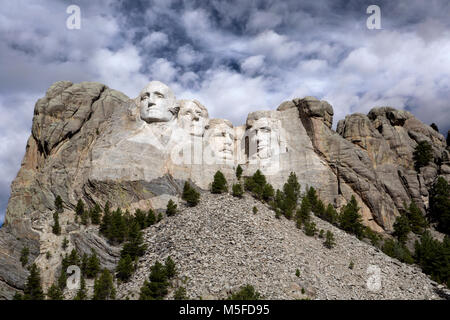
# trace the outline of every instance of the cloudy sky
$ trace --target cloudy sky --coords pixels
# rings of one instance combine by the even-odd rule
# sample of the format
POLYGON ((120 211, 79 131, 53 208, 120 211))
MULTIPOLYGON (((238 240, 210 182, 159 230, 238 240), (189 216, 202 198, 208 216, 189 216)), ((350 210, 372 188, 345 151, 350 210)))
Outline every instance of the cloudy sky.
POLYGON ((17 174, 30 132, 34 105, 52 83, 60 80, 101 82, 134 98, 143 86, 152 79, 163 81, 171 86, 178 98, 196 98, 208 108, 211 117, 227 118, 237 125, 243 123, 249 111, 275 108, 284 100, 312 95, 330 102, 335 110, 335 123, 353 111, 366 113, 374 106, 388 105, 409 110, 425 123, 435 122, 444 135, 450 128, 450 2, 446 0, 363 1, 303 0, 172 1, 166 0, 140 1, 56 1, 15 1, 2 2, 0 16, 0 224, 6 208, 11 182, 17 174), (67 7, 73 3, 81 8, 81 30, 71 30, 66 27, 67 7), (381 10, 381 30, 369 30, 366 25, 367 6, 377 4, 381 10))

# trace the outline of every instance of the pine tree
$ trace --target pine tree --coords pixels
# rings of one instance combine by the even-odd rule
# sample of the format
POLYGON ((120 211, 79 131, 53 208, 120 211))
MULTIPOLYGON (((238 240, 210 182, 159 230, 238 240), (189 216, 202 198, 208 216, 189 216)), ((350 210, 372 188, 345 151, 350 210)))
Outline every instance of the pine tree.
POLYGON ((306 223, 310 221, 311 204, 310 205, 309 198, 307 197, 303 197, 300 207, 297 211, 295 219, 296 218, 298 226, 299 227, 304 223, 306 223))
POLYGON ((413 153, 413 157, 415 169, 419 172, 422 167, 426 166, 430 163, 429 162, 433 160, 432 146, 426 141, 422 141, 418 143, 418 144, 415 148, 414 152, 413 153))
POLYGON ((91 221, 94 225, 96 225, 100 224, 100 217, 101 209, 99 205, 97 204, 95 204, 94 208, 90 211, 90 215, 91 221))
POLYGON ((259 300, 261 297, 260 293, 256 291, 254 287, 251 285, 245 285, 247 286, 242 286, 239 291, 234 293, 229 296, 227 300, 259 300))
POLYGON ((411 231, 417 234, 421 234, 427 226, 427 224, 426 220, 421 211, 415 203, 416 202, 412 201, 407 209, 406 214, 409 221, 409 223, 411 231))
POLYGON ((86 265, 86 269, 85 273, 88 278, 95 278, 100 271, 100 262, 98 257, 97 256, 95 251, 94 250, 88 259, 87 258, 86 265))
POLYGON ((54 201, 56 212, 61 213, 63 210, 63 205, 62 198, 58 195, 55 199, 55 203, 54 201))
POLYGON ((189 206, 196 206, 199 202, 200 198, 200 194, 193 188, 192 188, 188 182, 185 182, 183 190, 182 199, 186 201, 189 206))
POLYGON ((147 214, 146 221, 147 226, 151 226, 151 225, 155 224, 156 220, 156 217, 154 211, 151 209, 150 208, 147 214))
POLYGON ((338 221, 338 216, 337 212, 331 204, 328 204, 323 217, 322 218, 327 221, 333 224, 336 224, 338 221))
POLYGON ((166 274, 168 279, 170 279, 174 277, 176 273, 176 268, 175 263, 170 256, 166 258, 165 264, 166 274))
POLYGON ((116 268, 116 277, 121 280, 125 282, 127 282, 130 278, 134 270, 132 258, 128 255, 121 257, 116 268))
POLYGON ((27 247, 23 247, 21 251, 21 253, 20 260, 23 267, 25 267, 28 262, 29 250, 29 248, 27 247))
POLYGON ((29 269, 30 273, 30 274, 27 279, 24 290, 23 300, 44 300, 44 293, 42 289, 41 281, 40 272, 37 266, 33 263, 29 269))
POLYGON ((340 227, 344 230, 350 233, 355 234, 358 238, 362 237, 363 233, 364 227, 361 222, 362 222, 362 216, 358 213, 359 209, 356 199, 353 195, 351 199, 342 209, 341 214, 339 218, 340 222, 340 227))
POLYGON ((395 222, 393 226, 394 230, 393 234, 398 240, 401 244, 405 244, 406 240, 407 240, 408 234, 411 230, 409 221, 406 215, 402 214, 398 217, 397 217, 395 222))
POLYGON ((430 125, 432 129, 433 128, 436 132, 439 132, 438 126, 434 123, 433 123, 430 125))
POLYGON ((241 177, 242 176, 243 170, 241 166, 239 164, 236 169, 236 176, 239 181, 241 177))
POLYGON ((67 238, 65 236, 62 243, 62 249, 65 250, 67 249, 69 242, 67 238))
POLYGON ((177 206, 173 201, 171 198, 167 204, 166 211, 166 215, 169 216, 175 215, 177 212, 177 206))
POLYGON ((450 234, 450 187, 446 180, 440 176, 430 190, 429 195, 429 208, 430 218, 432 222, 437 222, 437 229, 443 233, 450 234))
POLYGON ((284 184, 283 189, 283 196, 284 194, 283 200, 282 209, 285 216, 290 219, 297 205, 298 199, 300 195, 300 185, 298 182, 296 174, 293 172, 291 172, 286 183, 284 184))
POLYGON ((147 223, 146 215, 142 210, 138 209, 135 210, 134 220, 138 223, 139 227, 139 229, 143 229, 147 227, 148 226, 147 223))
POLYGON ((82 200, 80 198, 77 203, 76 208, 75 210, 77 215, 80 216, 84 213, 84 204, 82 200))
POLYGON ((78 291, 77 292, 76 297, 75 295, 74 300, 86 300, 87 298, 87 293, 85 280, 82 276, 81 278, 80 287, 78 291))
POLYGON ((55 284, 54 284, 48 289, 47 296, 49 300, 64 300, 64 297, 61 289, 55 284))
POLYGON ((169 284, 166 269, 159 261, 156 261, 154 265, 151 268, 151 272, 149 277, 149 281, 145 281, 143 286, 141 287, 140 300, 158 300, 162 299, 166 295, 168 291, 167 289, 169 284))
POLYGON ((304 221, 304 231, 307 236, 313 236, 315 235, 317 231, 316 224, 314 222, 310 221, 306 221, 305 223, 304 221))
POLYGON ((264 186, 262 194, 262 199, 266 201, 268 201, 273 198, 275 193, 274 189, 271 184, 268 184, 268 183, 264 186))
POLYGON ((95 280, 94 287, 94 294, 92 299, 95 300, 113 300, 115 299, 116 291, 114 287, 113 278, 113 277, 110 272, 106 269, 105 268, 102 272, 100 277, 95 280))
POLYGON ((184 287, 180 287, 175 291, 174 296, 174 300, 188 300, 189 298, 187 296, 186 289, 184 287))
POLYGON ((88 225, 89 223, 89 212, 85 210, 81 215, 81 223, 84 225, 88 225))
POLYGON ((330 249, 334 247, 336 243, 335 242, 334 236, 332 232, 328 230, 326 233, 326 239, 324 243, 324 246, 330 249))
POLYGON ((56 235, 60 235, 61 229, 60 225, 59 224, 59 215, 57 211, 56 210, 53 214, 54 223, 52 227, 52 232, 56 235))
POLYGON ((233 184, 232 189, 232 194, 234 197, 238 197, 241 198, 243 194, 242 185, 240 184, 233 184))
POLYGON ((211 192, 216 194, 220 194, 224 192, 227 192, 228 190, 227 182, 225 177, 221 171, 217 171, 214 176, 214 179, 211 188, 211 192))

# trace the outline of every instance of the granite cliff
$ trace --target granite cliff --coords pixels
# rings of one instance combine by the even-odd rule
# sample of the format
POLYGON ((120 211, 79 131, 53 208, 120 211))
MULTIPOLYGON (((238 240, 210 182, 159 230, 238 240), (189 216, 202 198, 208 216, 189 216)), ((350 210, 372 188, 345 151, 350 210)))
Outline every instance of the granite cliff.
POLYGON ((281 188, 291 172, 295 172, 302 187, 314 186, 322 200, 338 209, 344 205, 354 196, 361 208, 364 223, 375 231, 389 234, 404 205, 414 200, 425 213, 428 206, 428 190, 439 175, 450 181, 450 158, 445 139, 441 134, 417 119, 410 112, 387 107, 375 107, 367 114, 353 114, 338 122, 336 131, 332 130, 333 108, 328 102, 309 97, 283 102, 276 110, 251 112, 244 125, 235 127, 225 119, 209 119, 208 110, 197 100, 177 100, 169 87, 154 80, 133 99, 100 83, 84 82, 78 84, 63 81, 53 84, 35 106, 32 128, 21 167, 12 185, 4 226, 0 230, 0 298, 10 299, 17 290, 23 289, 28 272, 19 261, 21 249, 25 246, 30 249, 30 259, 42 267, 44 286, 48 287, 53 281, 60 261, 60 244, 64 235, 70 239, 70 245, 85 253, 96 247, 102 266, 112 269, 118 259, 120 249, 114 247, 90 229, 73 224, 76 203, 81 198, 88 206, 110 204, 134 212, 135 208, 161 210, 170 198, 178 202, 184 182, 189 181, 199 190, 209 189, 214 173, 221 169, 230 184, 236 181, 235 170, 238 163, 244 170, 243 176, 251 175, 259 168, 275 188, 281 188), (413 150, 420 141, 427 141, 432 145, 434 161, 417 172, 414 167, 413 150), (58 237, 50 232, 56 196, 62 197, 64 210, 61 219, 62 232, 58 237), (55 252, 50 259, 45 254, 55 252))

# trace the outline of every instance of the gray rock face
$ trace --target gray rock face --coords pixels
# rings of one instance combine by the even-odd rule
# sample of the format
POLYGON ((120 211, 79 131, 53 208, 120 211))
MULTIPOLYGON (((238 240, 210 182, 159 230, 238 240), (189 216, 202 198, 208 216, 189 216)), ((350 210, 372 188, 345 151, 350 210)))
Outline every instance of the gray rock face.
MULTIPOLYGON (((105 252, 101 259, 104 266, 109 268, 115 263, 118 253, 95 235, 67 226, 60 237, 48 237, 56 195, 61 196, 66 211, 73 211, 79 198, 89 206, 111 202, 112 206, 132 211, 137 208, 159 210, 165 207, 169 199, 175 199, 180 195, 185 181, 189 181, 200 190, 209 190, 215 171, 222 170, 230 185, 236 182, 235 171, 238 164, 244 168, 244 175, 251 175, 259 168, 275 188, 281 188, 291 172, 295 172, 302 187, 314 186, 323 201, 339 208, 355 196, 361 209, 364 223, 379 232, 389 232, 404 203, 413 200, 424 210, 428 205, 428 189, 439 174, 450 180, 450 159, 444 137, 418 120, 409 112, 386 107, 372 109, 368 115, 353 114, 338 122, 337 132, 332 131, 333 109, 329 103, 312 97, 283 102, 276 110, 251 112, 244 126, 234 127, 229 121, 221 119, 209 119, 207 109, 197 100, 177 100, 169 87, 159 82, 151 82, 134 100, 99 83, 83 82, 78 84, 63 81, 52 84, 44 97, 36 103, 31 134, 21 168, 12 184, 5 222, 0 234, 0 258, 0 286, 5 287, 3 297, 10 297, 15 288, 22 289, 27 270, 16 268, 18 251, 26 240, 37 257, 36 261, 44 266, 46 249, 59 246, 64 235, 71 239, 71 245, 84 252, 94 249, 105 252), (415 146, 423 139, 431 143, 436 161, 417 173, 414 169, 412 155, 415 146)), ((46 282, 50 283, 54 273, 48 271, 46 282)))

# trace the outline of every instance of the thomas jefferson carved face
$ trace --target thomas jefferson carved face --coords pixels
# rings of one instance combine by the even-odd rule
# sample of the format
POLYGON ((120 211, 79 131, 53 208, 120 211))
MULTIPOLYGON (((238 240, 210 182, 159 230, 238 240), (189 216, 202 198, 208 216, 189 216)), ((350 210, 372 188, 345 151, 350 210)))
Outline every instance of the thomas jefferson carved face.
POLYGON ((149 123, 156 122, 166 122, 172 120, 176 111, 176 105, 175 96, 168 86, 158 81, 152 81, 142 90, 139 96, 140 114, 141 119, 149 123))
POLYGON ((194 136, 202 136, 205 130, 208 120, 208 114, 207 109, 196 100, 182 100, 180 103, 180 109, 178 115, 180 126, 190 134, 194 136))
POLYGON ((218 119, 214 119, 210 121, 209 143, 211 148, 214 153, 216 158, 223 160, 232 160, 234 151, 234 131, 231 123, 227 120, 218 119))

